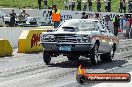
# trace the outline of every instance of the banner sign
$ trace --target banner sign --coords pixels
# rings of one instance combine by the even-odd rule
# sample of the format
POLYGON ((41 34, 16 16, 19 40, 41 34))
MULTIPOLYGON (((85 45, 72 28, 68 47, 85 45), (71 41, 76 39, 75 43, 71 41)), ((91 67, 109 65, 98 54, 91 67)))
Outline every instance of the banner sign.
MULTIPOLYGON (((81 11, 77 11, 65 10, 61 10, 61 18, 63 22, 63 20, 76 19, 80 19, 82 17, 82 13, 85 12, 88 16, 88 18, 95 18, 95 15, 98 14, 99 14, 99 17, 102 18, 102 17, 107 15, 111 18, 109 19, 113 19, 115 16, 116 15, 120 15, 118 16, 123 15, 125 15, 123 13, 119 13, 109 12, 95 12, 81 11)), ((44 11, 43 9, 43 14, 42 15, 43 19, 44 19, 51 22, 52 10, 50 9, 45 9, 44 11)))

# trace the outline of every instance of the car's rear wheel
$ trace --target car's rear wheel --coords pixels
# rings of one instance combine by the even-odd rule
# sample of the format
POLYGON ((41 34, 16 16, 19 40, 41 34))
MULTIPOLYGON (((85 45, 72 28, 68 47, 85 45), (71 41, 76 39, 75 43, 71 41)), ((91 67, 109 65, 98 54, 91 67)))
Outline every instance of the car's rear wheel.
POLYGON ((44 61, 46 64, 47 66, 49 64, 51 60, 51 56, 50 56, 49 52, 44 50, 43 53, 43 57, 44 61))
POLYGON ((97 64, 99 55, 98 52, 99 46, 95 44, 95 45, 91 51, 90 54, 90 59, 92 64, 95 65, 97 64))
POLYGON ((109 53, 103 54, 100 55, 100 59, 103 61, 107 62, 111 62, 114 56, 114 52, 115 52, 113 47, 112 47, 109 53))

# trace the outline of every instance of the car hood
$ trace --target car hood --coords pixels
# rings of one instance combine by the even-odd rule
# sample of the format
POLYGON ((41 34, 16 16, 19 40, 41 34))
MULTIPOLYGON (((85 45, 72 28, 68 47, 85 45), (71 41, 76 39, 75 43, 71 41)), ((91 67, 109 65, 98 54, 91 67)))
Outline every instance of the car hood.
POLYGON ((90 35, 93 34, 91 33, 95 31, 82 31, 75 32, 63 31, 55 31, 53 32, 43 32, 43 34, 73 34, 86 35, 90 35))

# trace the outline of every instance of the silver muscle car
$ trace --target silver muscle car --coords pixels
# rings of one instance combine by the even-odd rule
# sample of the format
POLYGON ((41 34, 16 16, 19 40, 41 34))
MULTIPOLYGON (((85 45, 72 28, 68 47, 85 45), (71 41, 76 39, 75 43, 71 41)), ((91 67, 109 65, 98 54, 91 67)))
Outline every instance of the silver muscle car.
POLYGON ((44 49, 43 54, 44 63, 49 64, 51 60, 51 57, 56 57, 63 54, 65 57, 66 55, 69 61, 74 61, 79 60, 79 57, 82 56, 87 57, 85 58, 90 58, 91 62, 93 65, 97 64, 99 56, 102 61, 112 61, 112 59, 114 56, 114 52, 116 51, 118 44, 119 40, 118 37, 114 36, 112 32, 106 28, 106 27, 100 20, 90 19, 73 19, 69 20, 66 20, 62 22, 59 26, 56 31, 52 32, 43 32, 40 37, 40 42, 44 49))

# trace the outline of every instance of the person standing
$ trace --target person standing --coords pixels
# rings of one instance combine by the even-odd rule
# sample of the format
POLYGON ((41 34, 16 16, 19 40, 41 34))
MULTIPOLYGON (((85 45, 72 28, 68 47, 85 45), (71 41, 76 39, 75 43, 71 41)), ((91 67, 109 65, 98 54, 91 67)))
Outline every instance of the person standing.
POLYGON ((124 29, 126 29, 127 18, 126 20, 125 16, 121 16, 123 17, 120 19, 120 30, 121 28, 123 32, 124 29))
POLYGON ((99 12, 101 12, 101 0, 96 0, 97 10, 99 12))
POLYGON ((108 12, 108 3, 109 1, 108 0, 104 0, 105 6, 105 11, 108 12))
POLYGON ((72 2, 72 10, 74 10, 75 6, 75 2, 73 0, 72 2))
POLYGON ((114 35, 117 36, 118 34, 118 29, 120 25, 120 23, 119 16, 117 14, 113 20, 114 31, 114 35))
POLYGON ((38 0, 38 5, 39 11, 41 8, 41 1, 43 0, 38 0))
POLYGON ((111 12, 111 0, 108 0, 108 12, 111 12))
POLYGON ((69 0, 69 10, 72 10, 72 0, 69 0))
POLYGON ((124 13, 126 13, 126 0, 124 0, 122 1, 124 13))
POLYGON ((19 21, 23 22, 24 24, 26 22, 26 18, 30 15, 26 13, 24 9, 22 12, 21 10, 21 12, 18 16, 19 21))
POLYGON ((129 20, 130 28, 132 25, 132 14, 128 20, 129 20))
POLYGON ((66 0, 64 2, 65 10, 68 10, 68 1, 66 0))
POLYGON ((83 12, 84 11, 88 10, 87 9, 87 2, 84 2, 83 12))
POLYGON ((57 28, 59 26, 61 17, 60 12, 59 8, 58 10, 56 6, 57 5, 53 5, 52 16, 52 22, 54 22, 54 28, 57 28))
POLYGON ((48 8, 47 7, 47 0, 44 0, 44 9, 48 8))
POLYGON ((81 11, 81 0, 77 0, 77 11, 81 11))
POLYGON ((88 0, 87 3, 88 1, 88 5, 89 11, 92 11, 92 0, 88 0))
POLYGON ((119 3, 120 7, 119 8, 119 12, 122 13, 123 8, 123 4, 122 0, 120 0, 119 3))
POLYGON ((128 2, 128 13, 131 13, 132 11, 132 4, 130 0, 128 2))
POLYGON ((13 9, 11 14, 10 12, 10 27, 15 27, 15 22, 16 14, 13 9))

